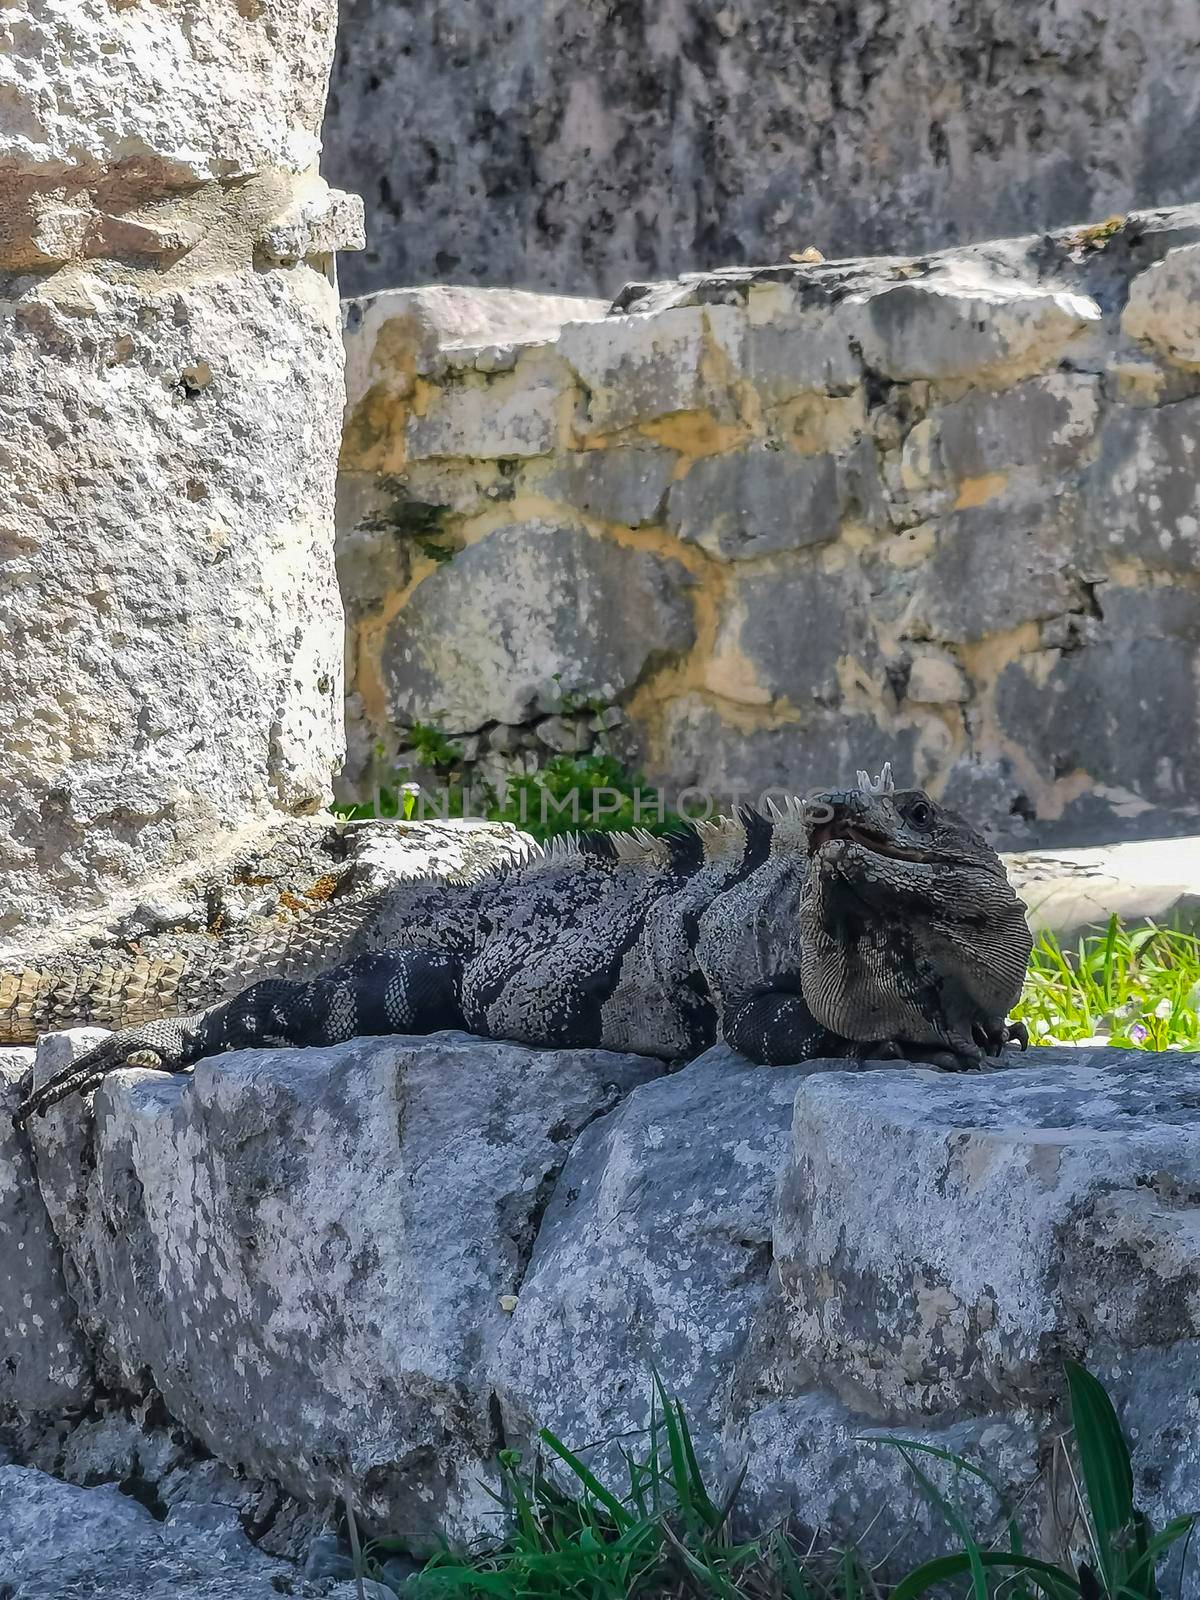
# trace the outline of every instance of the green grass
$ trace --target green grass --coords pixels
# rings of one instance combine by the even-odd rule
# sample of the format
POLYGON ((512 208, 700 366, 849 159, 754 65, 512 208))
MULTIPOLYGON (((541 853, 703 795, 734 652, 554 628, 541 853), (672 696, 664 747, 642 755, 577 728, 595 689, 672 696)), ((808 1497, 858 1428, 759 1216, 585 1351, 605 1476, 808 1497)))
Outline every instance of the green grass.
POLYGON ((1150 925, 1127 929, 1113 916, 1104 932, 1081 938, 1073 948, 1064 949, 1052 934, 1042 933, 1036 941, 1022 998, 1013 1015, 1028 1026, 1031 1044, 1049 1044, 1094 1038, 1116 1046, 1154 1050, 1200 1048, 1200 938, 1193 932, 1150 925))
MULTIPOLYGON (((749 1537, 735 1536, 734 1523, 744 1469, 727 1492, 716 1498, 704 1481, 682 1407, 655 1378, 650 1422, 641 1451, 623 1450, 627 1481, 618 1489, 606 1485, 552 1433, 542 1430, 540 1458, 526 1465, 514 1451, 500 1456, 501 1491, 495 1497, 510 1529, 503 1541, 473 1554, 444 1550, 403 1587, 404 1596, 419 1600, 737 1600, 915 1600, 928 1593, 973 1600, 1160 1600, 1158 1573, 1172 1547, 1190 1535, 1193 1516, 1178 1517, 1157 1532, 1136 1505, 1129 1451, 1113 1407, 1102 1385, 1082 1367, 1069 1361, 1065 1370, 1072 1430, 1070 1475, 1077 1497, 1074 1560, 1029 1553, 1016 1516, 988 1474, 976 1464, 918 1441, 870 1436, 860 1448, 895 1447, 949 1534, 947 1552, 896 1576, 903 1563, 903 1527, 894 1528, 889 1576, 873 1571, 855 1549, 799 1539, 782 1525, 749 1537), (996 1536, 977 1534, 952 1491, 939 1487, 921 1462, 931 1459, 986 1486, 1000 1505, 996 1536), (567 1494, 544 1471, 550 1459, 573 1485, 567 1494)), ((378 1557, 396 1545, 380 1540, 359 1568, 379 1576, 378 1557)))
POLYGON ((627 1481, 617 1490, 602 1484, 582 1460, 546 1429, 540 1435, 541 1455, 527 1466, 516 1451, 500 1456, 501 1491, 495 1497, 512 1531, 502 1543, 470 1555, 447 1550, 434 1557, 403 1591, 411 1600, 566 1600, 647 1600, 651 1597, 710 1596, 720 1600, 859 1600, 870 1588, 869 1576, 854 1551, 826 1552, 819 1556, 778 1528, 751 1539, 737 1539, 730 1528, 742 1477, 718 1500, 710 1492, 697 1461, 684 1410, 655 1377, 650 1421, 641 1450, 623 1449, 627 1481), (551 1458, 573 1484, 575 1493, 566 1493, 544 1471, 551 1458))
MULTIPOLYGON (((612 753, 596 751, 586 755, 552 757, 535 774, 510 777, 502 798, 489 785, 475 784, 471 796, 471 814, 485 820, 509 822, 541 842, 555 836, 584 830, 625 831, 637 826, 651 833, 664 833, 678 826, 681 819, 664 807, 661 817, 656 808, 657 791, 647 786, 640 774, 630 773, 612 753)), ((444 815, 463 815, 462 777, 455 767, 461 753, 438 729, 419 726, 421 760, 443 780, 448 801, 444 815)), ((408 819, 416 815, 416 800, 401 787, 408 774, 400 771, 392 784, 380 787, 371 801, 335 809, 337 814, 351 820, 379 817, 408 819)))

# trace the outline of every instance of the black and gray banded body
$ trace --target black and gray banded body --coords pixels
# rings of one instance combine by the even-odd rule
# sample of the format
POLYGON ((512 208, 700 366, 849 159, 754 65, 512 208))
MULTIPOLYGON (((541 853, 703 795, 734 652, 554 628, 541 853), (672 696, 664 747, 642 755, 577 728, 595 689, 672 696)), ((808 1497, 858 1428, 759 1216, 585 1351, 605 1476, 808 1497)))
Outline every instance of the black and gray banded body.
MULTIPOLYGON (((751 809, 668 836, 592 834, 555 845, 471 885, 399 885, 331 918, 327 943, 306 933, 309 971, 263 978, 216 1005, 123 1029, 32 1094, 17 1114, 22 1121, 126 1064, 178 1070, 207 1055, 251 1046, 328 1045, 360 1035, 458 1030, 540 1046, 605 1048, 685 1061, 721 1038, 756 1062, 778 1065, 821 1057, 901 1057, 963 1067, 975 1066, 1018 1034, 1005 1021, 1021 990, 1031 945, 1023 909, 996 854, 967 823, 919 790, 893 791, 887 774, 875 783, 817 793, 766 815, 751 809)), ((267 971, 289 970, 276 950, 260 962, 267 971)))

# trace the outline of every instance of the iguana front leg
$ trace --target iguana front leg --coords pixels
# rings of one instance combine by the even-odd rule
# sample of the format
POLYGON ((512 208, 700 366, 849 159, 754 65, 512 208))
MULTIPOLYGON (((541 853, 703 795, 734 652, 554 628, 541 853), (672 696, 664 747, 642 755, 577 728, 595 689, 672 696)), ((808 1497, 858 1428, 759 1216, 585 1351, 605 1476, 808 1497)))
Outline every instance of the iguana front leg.
POLYGON ((750 1060, 765 1065, 789 1065, 821 1057, 850 1057, 857 1049, 851 1042, 833 1033, 816 1021, 801 993, 767 989, 745 998, 727 1011, 721 1031, 726 1043, 750 1060))
POLYGON ((153 1022, 116 1033, 29 1094, 13 1116, 18 1127, 70 1095, 94 1090, 108 1073, 128 1066, 176 1072, 207 1056, 242 1048, 337 1044, 360 1035, 403 1033, 417 1034, 464 1026, 459 996, 461 961, 454 953, 439 950, 371 952, 312 980, 265 979, 230 1000, 190 1015, 153 1022))

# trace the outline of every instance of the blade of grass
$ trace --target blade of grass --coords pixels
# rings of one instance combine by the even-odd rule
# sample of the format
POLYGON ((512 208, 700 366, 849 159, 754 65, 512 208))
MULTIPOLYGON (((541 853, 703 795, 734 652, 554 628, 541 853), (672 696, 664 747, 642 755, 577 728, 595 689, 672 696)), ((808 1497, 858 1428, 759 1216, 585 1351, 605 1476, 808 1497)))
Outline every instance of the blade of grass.
POLYGON ((902 1442, 907 1449, 922 1453, 951 1465, 984 1483, 995 1495, 1005 1517, 1012 1554, 1023 1554, 1023 1544, 1019 1528, 1011 1513, 1005 1493, 1000 1486, 985 1470, 960 1455, 921 1441, 912 1440, 894 1441, 887 1436, 877 1435, 859 1435, 855 1442, 902 1442))
POLYGON ((972 1590, 975 1600, 988 1600, 988 1590, 981 1550, 964 1516, 923 1470, 914 1458, 914 1454, 903 1441, 881 1437, 879 1442, 893 1445, 899 1452, 931 1504, 937 1507, 961 1541, 967 1558, 972 1581, 972 1590))
POLYGON ((1116 1596, 1125 1575, 1120 1542, 1131 1526, 1133 1517, 1133 1478, 1128 1449, 1109 1396, 1097 1379, 1078 1363, 1068 1360, 1065 1365, 1076 1445, 1097 1560, 1109 1595, 1116 1596))
POLYGON ((565 1463, 592 1497, 608 1511, 614 1522, 621 1530, 631 1526, 633 1520, 628 1511, 621 1503, 596 1477, 583 1462, 546 1428, 539 1431, 539 1440, 565 1463))
MULTIPOLYGON (((979 1552, 978 1557, 984 1568, 991 1570, 1004 1570, 1023 1573, 1051 1600, 1079 1600, 1080 1586, 1064 1569, 1029 1556, 1018 1557, 1006 1552, 979 1552)), ((891 1592, 889 1600, 912 1600, 929 1589, 972 1571, 972 1561, 967 1550, 928 1561, 907 1574, 891 1592)))

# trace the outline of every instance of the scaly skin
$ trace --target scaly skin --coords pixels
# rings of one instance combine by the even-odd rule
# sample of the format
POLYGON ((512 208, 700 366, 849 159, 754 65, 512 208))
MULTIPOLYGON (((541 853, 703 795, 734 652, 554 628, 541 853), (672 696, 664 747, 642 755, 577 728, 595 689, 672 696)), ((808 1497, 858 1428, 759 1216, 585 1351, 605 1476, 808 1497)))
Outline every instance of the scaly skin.
POLYGON ((680 1060, 696 1055, 720 1037, 755 1061, 772 1064, 826 1057, 919 1059, 972 1068, 1016 1037, 1004 1020, 1020 993, 1031 944, 1024 914, 997 856, 964 821, 917 790, 893 793, 887 771, 877 784, 820 792, 767 817, 747 810, 720 824, 698 824, 665 841, 642 834, 584 836, 470 886, 412 886, 375 896, 356 910, 350 935, 317 940, 327 958, 335 948, 344 959, 301 979, 271 975, 221 1004, 123 1029, 30 1095, 17 1116, 21 1121, 126 1065, 177 1071, 206 1055, 252 1046, 333 1044, 361 1034, 426 1033, 450 1027, 541 1046, 609 1048, 680 1060))

